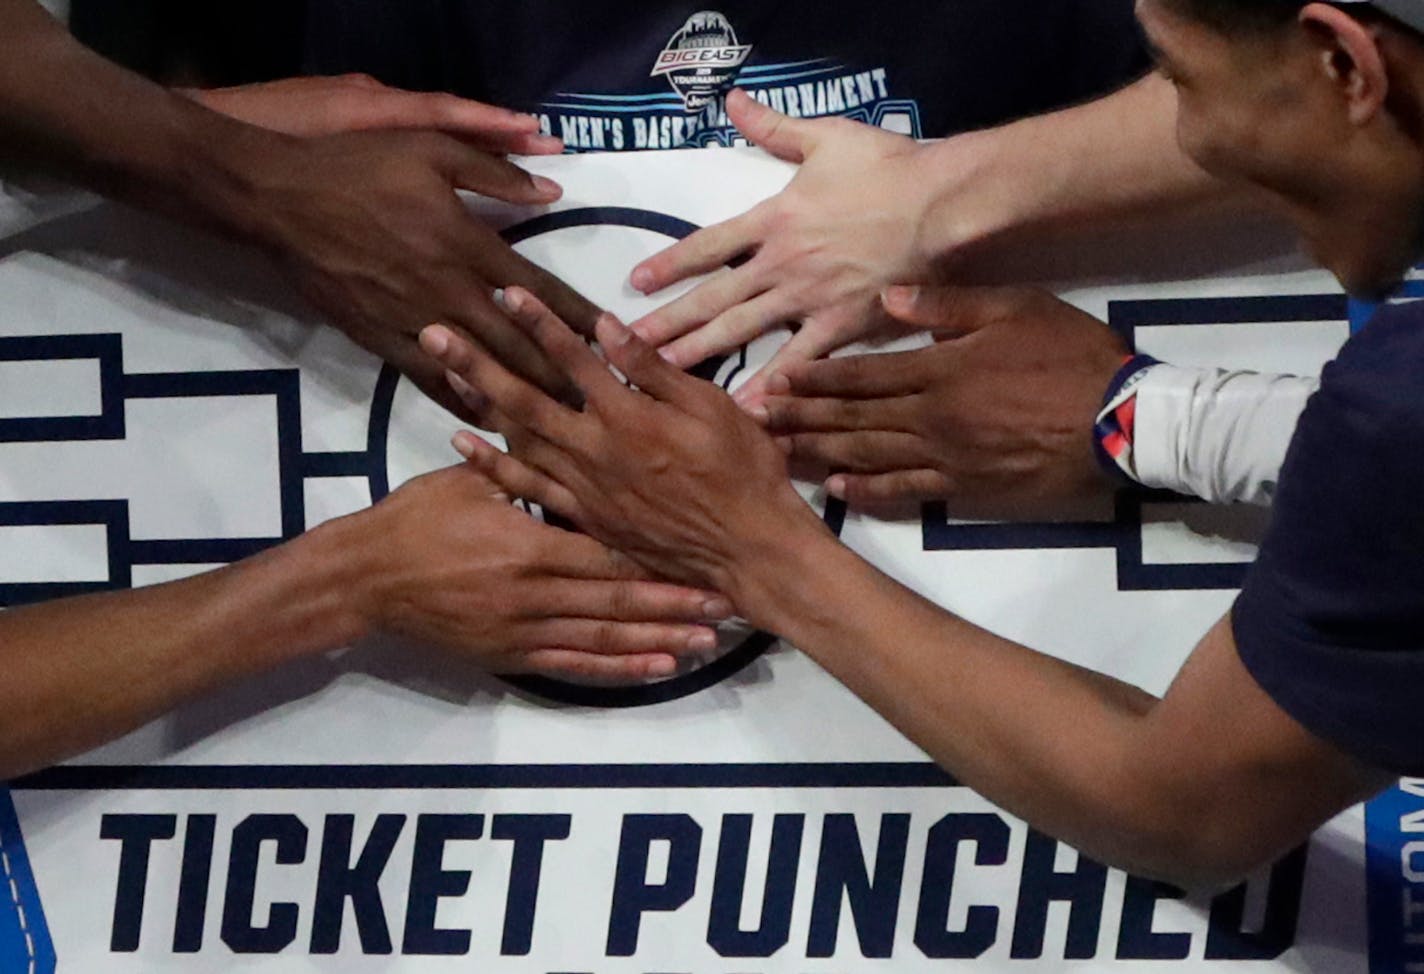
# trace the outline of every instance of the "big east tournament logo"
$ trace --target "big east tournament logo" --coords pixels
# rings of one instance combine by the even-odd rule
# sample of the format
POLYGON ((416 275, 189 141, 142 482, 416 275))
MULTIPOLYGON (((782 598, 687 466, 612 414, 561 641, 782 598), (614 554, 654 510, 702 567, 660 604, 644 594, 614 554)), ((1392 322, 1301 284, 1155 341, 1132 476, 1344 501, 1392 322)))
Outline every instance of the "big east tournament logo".
POLYGON ((694 14, 674 36, 657 60, 651 77, 667 77, 672 87, 683 98, 688 113, 702 111, 730 88, 753 49, 751 45, 741 45, 729 21, 722 13, 705 11, 694 14))

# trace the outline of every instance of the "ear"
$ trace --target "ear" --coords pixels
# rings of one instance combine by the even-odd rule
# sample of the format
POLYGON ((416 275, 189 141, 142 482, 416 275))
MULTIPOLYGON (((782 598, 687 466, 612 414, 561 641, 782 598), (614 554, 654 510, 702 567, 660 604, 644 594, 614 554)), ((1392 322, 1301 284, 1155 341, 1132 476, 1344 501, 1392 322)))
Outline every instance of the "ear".
POLYGON ((1367 124, 1383 110, 1389 91, 1389 75, 1381 50, 1377 31, 1340 8, 1326 3, 1308 3, 1301 11, 1298 20, 1316 48, 1319 69, 1345 102, 1352 125, 1367 124))

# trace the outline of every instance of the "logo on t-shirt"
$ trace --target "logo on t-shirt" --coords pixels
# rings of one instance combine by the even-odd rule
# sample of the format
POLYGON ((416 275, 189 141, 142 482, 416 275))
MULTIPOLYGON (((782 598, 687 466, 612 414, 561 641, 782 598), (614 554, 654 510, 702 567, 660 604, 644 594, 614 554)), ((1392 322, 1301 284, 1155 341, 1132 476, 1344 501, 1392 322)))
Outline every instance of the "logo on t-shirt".
POLYGON ((692 15, 680 30, 675 33, 657 60, 651 76, 664 76, 682 99, 688 113, 700 112, 727 92, 736 81, 739 71, 750 55, 753 46, 739 44, 735 31, 726 17, 719 12, 703 11, 692 15))

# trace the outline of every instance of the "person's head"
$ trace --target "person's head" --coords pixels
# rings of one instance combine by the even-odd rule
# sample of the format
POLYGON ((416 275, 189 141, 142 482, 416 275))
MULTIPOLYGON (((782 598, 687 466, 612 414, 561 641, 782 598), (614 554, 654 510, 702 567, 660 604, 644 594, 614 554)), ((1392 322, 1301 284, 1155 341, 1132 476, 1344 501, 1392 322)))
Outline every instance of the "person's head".
MULTIPOLYGON (((1164 72, 1179 91, 1178 139, 1186 153, 1208 171, 1225 179, 1249 183, 1269 193, 1299 228, 1311 253, 1354 293, 1376 293, 1391 288, 1424 252, 1424 36, 1366 3, 1326 3, 1297 0, 1138 0, 1138 14, 1164 72)), ((1424 14, 1424 0, 1384 0, 1388 3, 1419 3, 1424 14)))

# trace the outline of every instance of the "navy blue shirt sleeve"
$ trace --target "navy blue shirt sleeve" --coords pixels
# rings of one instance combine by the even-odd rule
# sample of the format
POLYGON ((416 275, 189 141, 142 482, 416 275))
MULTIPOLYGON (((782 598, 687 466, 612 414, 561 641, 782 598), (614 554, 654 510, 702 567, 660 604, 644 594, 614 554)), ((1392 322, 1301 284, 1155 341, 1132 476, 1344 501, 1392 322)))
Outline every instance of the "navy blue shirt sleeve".
POLYGON ((1287 457, 1270 529, 1233 612, 1233 628, 1241 659, 1258 683, 1283 709, 1310 731, 1370 765, 1407 776, 1424 772, 1424 456, 1424 304, 1387 309, 1350 342, 1322 376, 1322 386, 1305 411, 1287 457))

